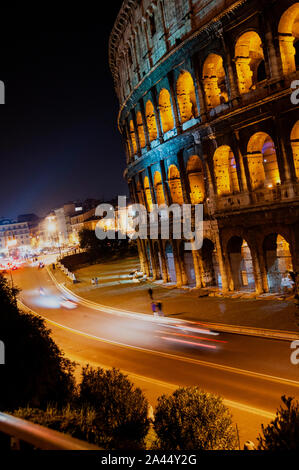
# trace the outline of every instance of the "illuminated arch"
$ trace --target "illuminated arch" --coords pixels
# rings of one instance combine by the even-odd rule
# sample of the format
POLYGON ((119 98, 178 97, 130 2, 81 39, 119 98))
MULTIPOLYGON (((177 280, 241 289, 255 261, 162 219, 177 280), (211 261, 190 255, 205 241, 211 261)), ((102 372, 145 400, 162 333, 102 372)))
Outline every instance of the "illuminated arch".
POLYGON ((150 189, 149 178, 146 176, 144 179, 144 187, 145 195, 149 211, 153 210, 152 209, 153 204, 152 199, 151 191, 150 189))
POLYGON ((133 120, 130 120, 129 126, 130 130, 130 134, 133 150, 134 154, 138 153, 137 152, 137 147, 135 131, 134 126, 133 120))
POLYGON ((154 186, 156 194, 156 197, 158 206, 166 204, 165 203, 165 198, 164 193, 162 180, 160 172, 156 171, 154 175, 154 186))
POLYGON ((241 94, 247 93, 256 88, 256 84, 266 78, 265 63, 261 37, 254 31, 250 31, 243 34, 237 41, 235 48, 235 59, 239 90, 241 94))
POLYGON ((246 240, 245 240, 238 236, 232 236, 228 242, 227 247, 227 251, 230 263, 231 279, 233 285, 231 287, 235 290, 248 290, 255 291, 255 285, 254 272, 252 260, 251 251, 246 240))
POLYGON ((137 126, 139 139, 141 149, 142 147, 143 149, 146 145, 145 135, 144 130, 142 116, 141 111, 137 112, 136 117, 137 126))
POLYGON ((203 81, 204 87, 207 106, 210 109, 214 108, 219 105, 223 103, 228 101, 228 95, 226 83, 226 78, 225 71, 223 65, 223 60, 221 56, 212 53, 206 58, 203 68, 203 81))
POLYGON ((198 114, 197 110, 195 90, 193 79, 189 72, 184 71, 180 75, 177 81, 177 98, 179 107, 181 122, 183 123, 188 121, 193 118, 198 114))
POLYGON ((239 192, 239 184, 234 154, 228 145, 221 146, 215 151, 213 160, 214 166, 214 171, 216 182, 217 190, 217 194, 220 196, 228 195, 230 194, 239 192))
POLYGON ((169 168, 168 175, 168 179, 169 185, 172 201, 172 203, 181 205, 184 203, 183 199, 183 195, 181 182, 180 175, 178 168, 174 165, 171 165, 169 168))
POLYGON ((290 8, 286 10, 282 16, 278 26, 279 42, 283 71, 285 75, 295 72, 297 67, 299 64, 299 3, 297 2, 290 7, 290 8))
MULTIPOLYGON (((271 233, 264 239, 263 247, 267 276, 268 287, 270 292, 281 292, 282 288, 285 283, 282 282, 283 278, 287 280, 289 271, 293 271, 293 266, 289 243, 287 241, 283 236, 278 233, 271 233)), ((289 287, 291 288, 290 278, 289 280, 289 287)))
POLYGON ((299 178, 299 119, 294 126, 291 133, 291 144, 292 148, 294 165, 296 174, 296 177, 299 178))
POLYGON ((200 159, 197 155, 194 155, 189 158, 187 165, 187 169, 186 169, 189 181, 190 189, 190 198, 192 204, 198 204, 202 203, 205 197, 205 189, 204 174, 203 165, 200 159))
POLYGON ((258 132, 252 136, 248 144, 247 151, 247 157, 252 189, 257 189, 265 186, 271 188, 275 185, 280 183, 280 179, 275 146, 271 137, 264 132, 258 132))
POLYGON ((136 186, 137 195, 138 201, 135 201, 142 205, 145 206, 144 195, 140 182, 138 181, 137 185, 136 186))
POLYGON ((154 111, 154 107, 151 101, 149 99, 146 104, 146 117, 149 135, 150 141, 156 140, 157 138, 157 126, 156 119, 154 111))
POLYGON ((174 122, 171 104, 170 95, 167 89, 166 90, 165 88, 161 90, 159 97, 159 108, 161 119, 163 132, 165 133, 174 128, 174 122))

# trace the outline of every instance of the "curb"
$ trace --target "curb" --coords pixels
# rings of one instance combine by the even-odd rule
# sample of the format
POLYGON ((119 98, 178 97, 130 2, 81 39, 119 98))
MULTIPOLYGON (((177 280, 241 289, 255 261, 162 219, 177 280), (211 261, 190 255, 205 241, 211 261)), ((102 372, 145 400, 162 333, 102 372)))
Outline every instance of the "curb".
MULTIPOLYGON (((206 322, 195 322, 206 328, 207 327, 213 330, 242 335, 250 336, 273 339, 275 340, 292 341, 299 340, 299 335, 294 332, 279 330, 262 329, 253 327, 248 327, 206 322)), ((79 303, 90 308, 112 314, 134 318, 141 319, 145 321, 153 321, 152 315, 147 314, 140 312, 133 312, 122 309, 111 307, 87 300, 79 296, 59 282, 51 272, 47 265, 46 269, 51 279, 59 290, 71 296, 79 303)), ((176 323, 183 319, 178 318, 174 319, 170 317, 164 317, 164 319, 170 323, 174 322, 176 323)), ((182 320, 187 323, 194 324, 194 322, 189 320, 182 320)))

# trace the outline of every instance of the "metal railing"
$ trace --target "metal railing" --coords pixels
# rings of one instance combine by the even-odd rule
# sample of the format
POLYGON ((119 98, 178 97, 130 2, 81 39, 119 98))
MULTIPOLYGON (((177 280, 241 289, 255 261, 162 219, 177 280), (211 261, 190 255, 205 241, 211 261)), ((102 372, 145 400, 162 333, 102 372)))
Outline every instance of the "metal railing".
POLYGON ((34 449, 43 450, 101 450, 99 447, 77 439, 67 435, 27 421, 4 413, 0 413, 0 450, 3 449, 4 442, 5 440, 5 447, 14 450, 22 450, 22 443, 25 443, 34 449))

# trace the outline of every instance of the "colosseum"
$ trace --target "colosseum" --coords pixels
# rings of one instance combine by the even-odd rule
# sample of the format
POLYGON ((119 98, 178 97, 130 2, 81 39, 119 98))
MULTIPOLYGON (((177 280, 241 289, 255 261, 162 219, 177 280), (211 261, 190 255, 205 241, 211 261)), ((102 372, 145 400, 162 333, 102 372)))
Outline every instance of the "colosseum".
POLYGON ((170 233, 169 240, 155 239, 137 240, 141 266, 147 275, 160 282, 200 288, 218 288, 224 291, 252 291, 258 294, 281 292, 289 272, 298 278, 299 266, 299 140, 298 99, 292 99, 299 75, 299 3, 289 0, 124 0, 111 34, 109 49, 110 65, 120 105, 118 124, 126 150, 127 166, 125 174, 133 201, 145 204, 149 214, 154 204, 202 204, 204 213, 204 238, 201 250, 184 251, 183 240, 176 240, 170 233))

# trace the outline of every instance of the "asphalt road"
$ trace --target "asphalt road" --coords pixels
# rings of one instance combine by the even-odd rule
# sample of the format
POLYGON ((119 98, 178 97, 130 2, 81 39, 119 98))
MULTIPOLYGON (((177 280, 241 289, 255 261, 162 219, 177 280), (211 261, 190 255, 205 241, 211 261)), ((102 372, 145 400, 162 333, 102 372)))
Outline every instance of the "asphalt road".
POLYGON ((80 305, 73 305, 65 301, 65 296, 53 283, 45 269, 27 267, 13 272, 14 282, 21 290, 19 297, 24 304, 48 320, 60 345, 68 355, 82 362, 117 367, 131 374, 151 380, 162 389, 164 384, 185 386, 196 385, 208 391, 220 394, 228 401, 234 402, 238 406, 250 409, 257 414, 274 413, 280 403, 280 397, 284 394, 299 398, 299 366, 292 365, 290 361, 291 350, 289 342, 216 332, 207 330, 199 324, 181 321, 177 319, 155 319, 149 316, 129 318, 125 316, 103 312, 80 305))

